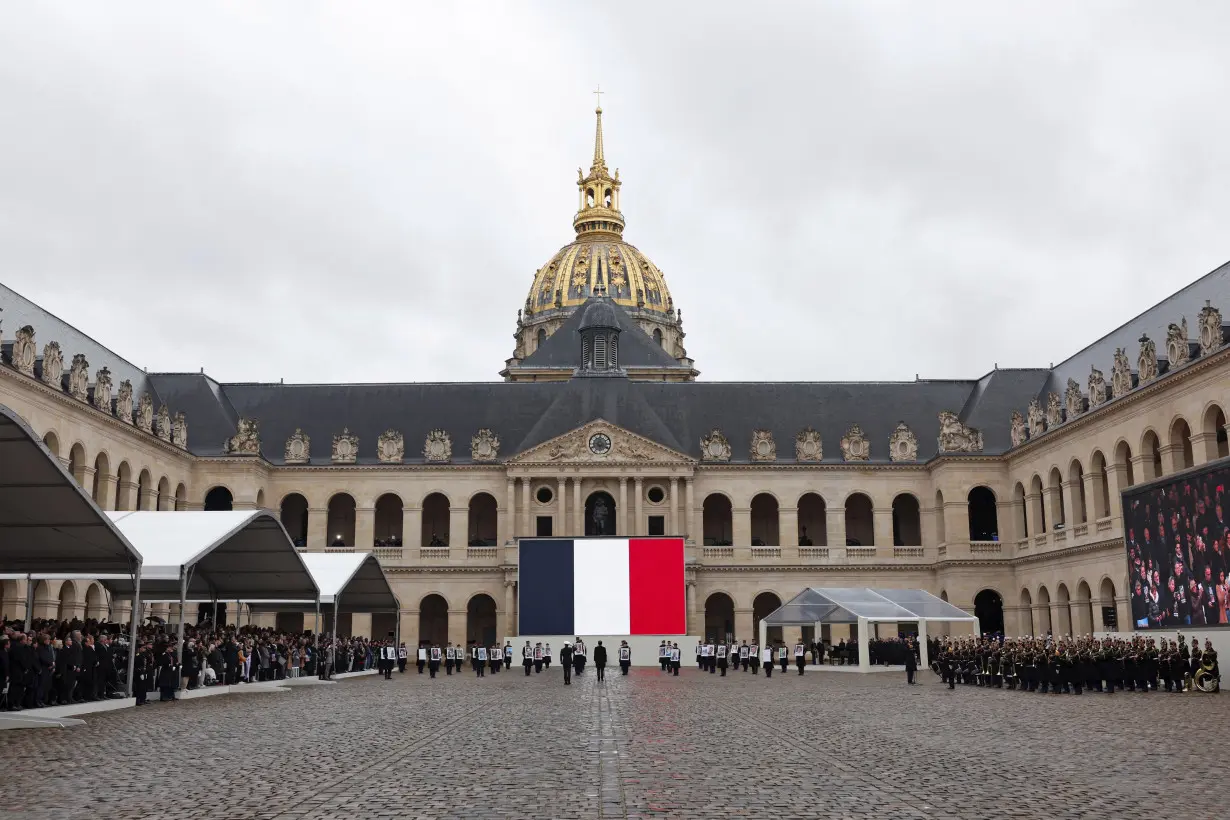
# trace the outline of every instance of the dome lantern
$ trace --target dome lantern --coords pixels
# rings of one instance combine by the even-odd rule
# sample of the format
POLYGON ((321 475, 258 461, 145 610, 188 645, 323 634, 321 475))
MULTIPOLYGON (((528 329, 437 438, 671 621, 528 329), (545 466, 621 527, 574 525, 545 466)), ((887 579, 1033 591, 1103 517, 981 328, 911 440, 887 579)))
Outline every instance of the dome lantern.
POLYGON ((621 237, 625 225, 624 219, 620 209, 620 183, 618 168, 612 176, 605 161, 602 119, 602 110, 600 106, 595 109, 596 125, 593 158, 588 176, 578 167, 579 208, 573 223, 578 239, 591 236, 621 237))

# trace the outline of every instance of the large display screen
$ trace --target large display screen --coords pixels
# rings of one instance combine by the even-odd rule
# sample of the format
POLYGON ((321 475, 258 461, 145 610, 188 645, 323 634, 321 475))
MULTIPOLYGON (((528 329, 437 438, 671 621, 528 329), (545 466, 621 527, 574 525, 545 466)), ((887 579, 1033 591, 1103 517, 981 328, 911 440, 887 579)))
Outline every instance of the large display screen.
POLYGON ((519 635, 681 635, 685 633, 686 615, 683 539, 668 537, 637 538, 527 539, 519 540, 519 635))
POLYGON ((1230 462, 1222 460, 1201 469, 1125 490, 1122 497, 1133 625, 1139 629, 1227 625, 1230 620, 1230 512, 1226 490, 1230 483, 1230 462))

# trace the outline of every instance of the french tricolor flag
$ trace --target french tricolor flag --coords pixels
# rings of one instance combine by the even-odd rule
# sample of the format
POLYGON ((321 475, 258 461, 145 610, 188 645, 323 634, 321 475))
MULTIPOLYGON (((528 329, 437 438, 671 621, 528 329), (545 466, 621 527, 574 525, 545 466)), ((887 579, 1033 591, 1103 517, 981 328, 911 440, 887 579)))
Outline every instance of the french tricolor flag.
POLYGON ((681 538, 522 539, 519 543, 519 633, 523 635, 683 635, 686 629, 684 565, 684 544, 681 538))

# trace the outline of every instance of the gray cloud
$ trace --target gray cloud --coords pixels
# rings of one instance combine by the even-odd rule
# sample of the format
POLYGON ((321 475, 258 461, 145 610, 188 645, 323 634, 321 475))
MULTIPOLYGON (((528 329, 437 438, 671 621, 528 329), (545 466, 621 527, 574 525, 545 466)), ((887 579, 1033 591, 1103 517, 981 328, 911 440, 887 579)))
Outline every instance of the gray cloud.
POLYGON ((536 269, 571 238, 575 167, 589 162, 594 82, 603 84, 608 161, 622 169, 626 237, 660 264, 685 318, 689 351, 707 379, 884 379, 979 376, 994 364, 1034 366, 1061 360, 1229 257, 1222 238, 1230 209, 1220 190, 1230 168, 1229 60, 1222 46, 1230 12, 1218 6, 1088 3, 1023 6, 884 4, 621 4, 615 9, 558 4, 517 7, 287 4, 183 10, 150 3, 100 9, 68 4, 13 7, 0 34, 0 96, 6 113, 0 171, 0 262, 6 283, 150 370, 205 370, 221 380, 352 381, 491 380, 511 351, 514 322, 536 269))

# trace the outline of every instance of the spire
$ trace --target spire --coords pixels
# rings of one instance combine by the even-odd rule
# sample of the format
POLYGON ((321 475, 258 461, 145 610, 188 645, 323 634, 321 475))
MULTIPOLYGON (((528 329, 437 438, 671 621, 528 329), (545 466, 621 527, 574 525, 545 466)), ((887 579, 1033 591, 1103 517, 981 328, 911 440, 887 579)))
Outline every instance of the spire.
MULTIPOLYGON (((619 205, 619 192, 621 185, 617 169, 613 176, 606 165, 602 119, 602 109, 600 103, 595 109, 596 120, 593 159, 588 175, 578 168, 578 185, 580 196, 579 210, 574 218, 574 226, 578 235, 591 234, 621 235, 624 227, 623 217, 619 205)), ((604 93, 599 90, 593 92, 597 95, 604 93)))
POLYGON ((595 142, 594 147, 593 162, 591 166, 591 175, 599 170, 606 171, 606 166, 604 156, 604 150, 602 124, 602 110, 600 106, 595 108, 596 120, 595 142))

